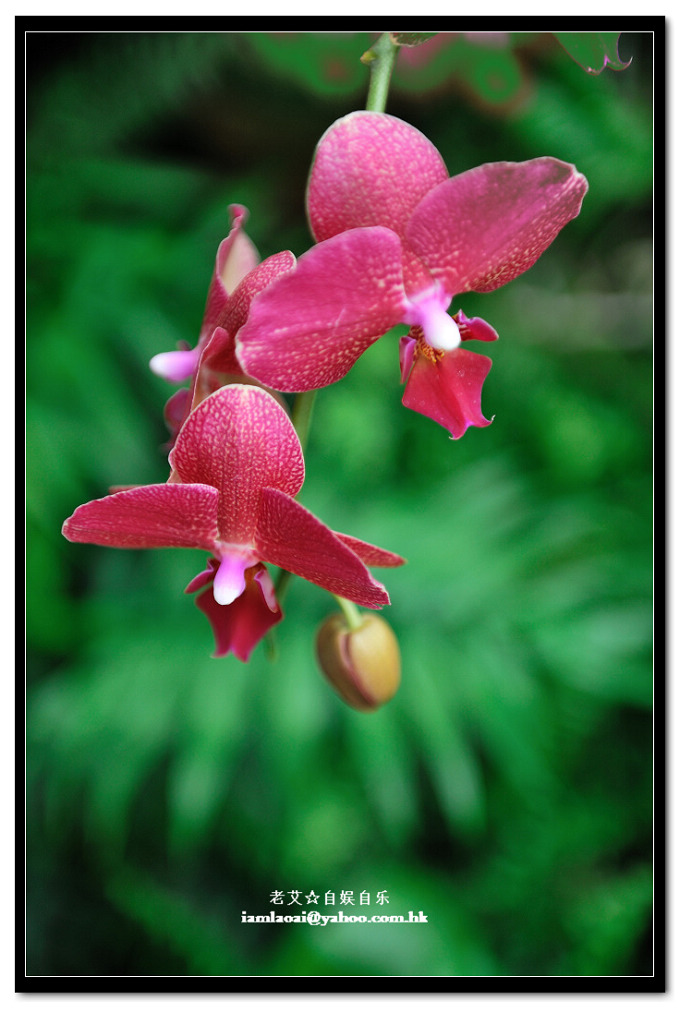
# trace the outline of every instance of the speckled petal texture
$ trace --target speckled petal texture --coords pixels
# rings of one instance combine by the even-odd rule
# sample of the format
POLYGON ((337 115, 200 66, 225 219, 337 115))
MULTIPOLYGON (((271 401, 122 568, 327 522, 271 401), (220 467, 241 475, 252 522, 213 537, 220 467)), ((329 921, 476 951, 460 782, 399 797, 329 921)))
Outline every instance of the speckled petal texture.
POLYGON ((486 292, 498 288, 529 269, 569 220, 578 215, 587 187, 586 179, 571 165, 548 156, 520 163, 491 163, 469 170, 437 186, 421 202, 413 213, 406 232, 409 244, 450 294, 469 291, 486 292))
POLYGON ((274 487, 290 495, 298 494, 304 480, 304 462, 298 438, 287 414, 275 399, 261 388, 233 383, 216 391, 197 406, 180 431, 170 457, 171 464, 182 480, 209 484, 220 492, 218 519, 220 536, 227 542, 250 544, 258 519, 261 489, 265 487, 274 487))
POLYGON ((389 603, 387 592, 371 575, 359 557, 326 526, 311 513, 285 494, 266 488, 262 493, 262 508, 256 536, 256 548, 262 559, 287 570, 319 586, 368 608, 377 608, 389 603))
POLYGON ((70 541, 122 548, 140 548, 173 547, 211 549, 217 538, 218 491, 209 485, 194 483, 190 484, 159 484, 137 487, 115 493, 79 506, 64 524, 62 533, 70 541))
POLYGON ((237 336, 236 354, 241 365, 247 373, 264 384, 282 391, 298 392, 326 386, 342 378, 365 350, 403 317, 406 300, 402 280, 400 241, 394 232, 385 227, 355 229, 318 244, 301 257, 295 270, 278 278, 252 301, 248 320, 237 336))
POLYGON ((436 185, 448 179, 448 171, 436 147, 417 129, 396 117, 382 113, 355 111, 336 121, 319 140, 312 166, 307 191, 307 208, 312 233, 318 242, 351 228, 376 225, 387 226, 401 236, 412 212, 423 197, 436 185))

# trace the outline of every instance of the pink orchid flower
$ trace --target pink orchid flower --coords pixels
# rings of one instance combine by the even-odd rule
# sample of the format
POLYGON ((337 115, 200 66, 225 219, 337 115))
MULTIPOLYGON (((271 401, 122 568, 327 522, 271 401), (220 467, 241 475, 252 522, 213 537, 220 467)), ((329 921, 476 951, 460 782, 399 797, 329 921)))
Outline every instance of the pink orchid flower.
POLYGON ((386 589, 366 570, 366 564, 385 567, 403 564, 401 557, 347 535, 333 532, 294 499, 304 482, 304 463, 300 444, 291 422, 281 405, 267 391, 251 385, 233 384, 217 390, 196 407, 182 427, 169 457, 172 470, 169 482, 124 489, 78 507, 62 528, 68 540, 124 548, 185 547, 210 551, 209 566, 186 587, 188 593, 202 591, 195 602, 210 620, 216 640, 216 657, 232 652, 244 662, 267 630, 283 617, 265 563, 271 563, 370 609, 390 603, 386 589))
POLYGON ((165 418, 174 438, 189 412, 211 393, 226 384, 233 382, 254 382, 243 371, 235 356, 235 335, 246 319, 253 297, 279 275, 293 269, 296 263, 294 255, 288 251, 280 252, 260 262, 257 250, 242 228, 249 214, 242 205, 232 205, 229 209, 232 220, 231 230, 218 249, 197 345, 193 350, 181 342, 179 350, 157 354, 150 360, 150 369, 173 384, 192 379, 189 388, 180 390, 166 403, 165 418))
POLYGON ((299 259, 295 270, 281 276, 253 300, 248 319, 236 336, 236 356, 244 370, 262 383, 283 391, 305 391, 328 385, 342 378, 366 349, 396 324, 406 323, 411 329, 401 345, 402 378, 407 382, 402 404, 435 419, 459 438, 470 425, 488 425, 481 412, 481 387, 492 362, 486 357, 460 348, 461 340, 495 341, 497 332, 481 318, 446 312, 455 293, 493 291, 529 269, 568 221, 578 215, 588 182, 569 164, 546 156, 521 163, 488 163, 450 178, 441 155, 429 140, 409 124, 388 114, 356 111, 335 122, 318 143, 306 195, 311 230, 318 243, 299 259))

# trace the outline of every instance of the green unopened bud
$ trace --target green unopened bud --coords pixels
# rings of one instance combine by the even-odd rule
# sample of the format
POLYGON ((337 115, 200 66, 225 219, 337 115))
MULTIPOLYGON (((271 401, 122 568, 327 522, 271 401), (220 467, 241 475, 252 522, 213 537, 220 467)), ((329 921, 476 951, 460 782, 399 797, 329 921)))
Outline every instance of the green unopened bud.
POLYGON ((326 619, 317 633, 316 646, 318 660, 323 673, 342 699, 353 708, 366 712, 375 710, 393 697, 399 687, 401 675, 401 663, 399 647, 394 632, 384 619, 373 613, 362 615, 360 624, 351 630, 343 613, 337 613, 326 619))

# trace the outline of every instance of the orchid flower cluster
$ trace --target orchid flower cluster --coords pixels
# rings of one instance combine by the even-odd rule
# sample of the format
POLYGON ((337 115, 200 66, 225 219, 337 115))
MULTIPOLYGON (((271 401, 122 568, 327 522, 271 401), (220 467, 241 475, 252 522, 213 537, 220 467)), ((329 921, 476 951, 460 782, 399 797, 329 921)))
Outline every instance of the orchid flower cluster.
POLYGON ((109 495, 78 507, 62 528, 68 540, 124 548, 185 547, 208 552, 208 564, 185 588, 212 625, 218 658, 231 653, 246 662, 257 644, 282 618, 280 595, 268 567, 301 577, 336 595, 346 614, 325 622, 316 640, 320 665, 344 700, 367 711, 390 699, 399 684, 399 656, 395 636, 379 615, 360 615, 354 605, 373 610, 389 604, 388 592, 368 569, 402 566, 401 556, 328 527, 296 500, 306 476, 302 445, 284 395, 304 395, 342 379, 365 350, 398 324, 405 325, 398 352, 405 406, 438 422, 457 440, 470 426, 485 427, 492 422, 481 413, 481 391, 492 360, 463 347, 468 340, 493 342, 499 335, 480 317, 448 312, 455 295, 495 290, 529 269, 569 220, 577 216, 588 184, 572 165, 546 156, 520 163, 490 163, 450 177, 439 151, 415 128, 394 116, 362 109, 335 121, 318 143, 307 187, 307 213, 315 244, 298 260, 287 250, 261 260, 244 227, 248 213, 242 205, 230 206, 231 229, 219 247, 197 344, 153 357, 150 369, 172 383, 188 383, 168 401, 164 414, 170 431, 169 476, 165 483, 112 489, 109 495))

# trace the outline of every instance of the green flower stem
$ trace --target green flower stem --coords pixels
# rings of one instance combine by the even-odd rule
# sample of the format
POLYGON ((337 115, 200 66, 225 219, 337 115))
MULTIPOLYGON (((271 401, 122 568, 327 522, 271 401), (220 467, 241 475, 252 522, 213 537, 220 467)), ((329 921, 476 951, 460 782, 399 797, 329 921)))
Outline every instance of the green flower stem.
POLYGON ((363 619, 362 614, 354 603, 336 594, 333 595, 343 611, 349 629, 353 630, 361 626, 363 619))
MULTIPOLYGON (((383 34, 363 56, 362 61, 369 66, 370 74, 366 110, 374 112, 385 112, 390 81, 399 47, 392 40, 389 32, 383 34)), ((290 415, 304 453, 309 433, 313 409, 317 392, 310 391, 296 395, 290 415)), ((356 605, 337 595, 333 595, 341 606, 350 630, 357 628, 362 622, 361 614, 356 605)), ((275 592, 278 603, 282 607, 284 598, 290 583, 291 575, 287 570, 280 569, 275 584, 275 592)), ((266 654, 271 661, 277 657, 277 647, 273 629, 264 637, 266 654)))
POLYGON ((291 418, 300 442, 303 452, 305 450, 310 428, 313 410, 316 398, 317 391, 308 391, 296 395, 292 409, 291 418))
MULTIPOLYGON (((304 454, 308 438, 317 390, 299 393, 295 397, 291 414, 291 419, 300 443, 301 448, 304 454)), ((280 605, 290 582, 291 574, 286 570, 280 569, 275 586, 276 595, 280 605)))
POLYGON ((399 47, 392 41, 391 34, 388 32, 383 34, 371 48, 362 56, 362 61, 368 65, 370 70, 370 79, 367 100, 365 109, 372 112, 385 112, 390 81, 399 47))
MULTIPOLYGON (((314 390, 297 394, 294 400, 291 415, 291 419, 299 440, 303 453, 307 443, 317 391, 314 390)), ((284 569, 279 569, 274 588, 277 601, 281 608, 291 580, 291 573, 284 569)), ((278 655, 277 645, 274 630, 270 630, 264 638, 265 650, 267 658, 273 661, 278 655)))

